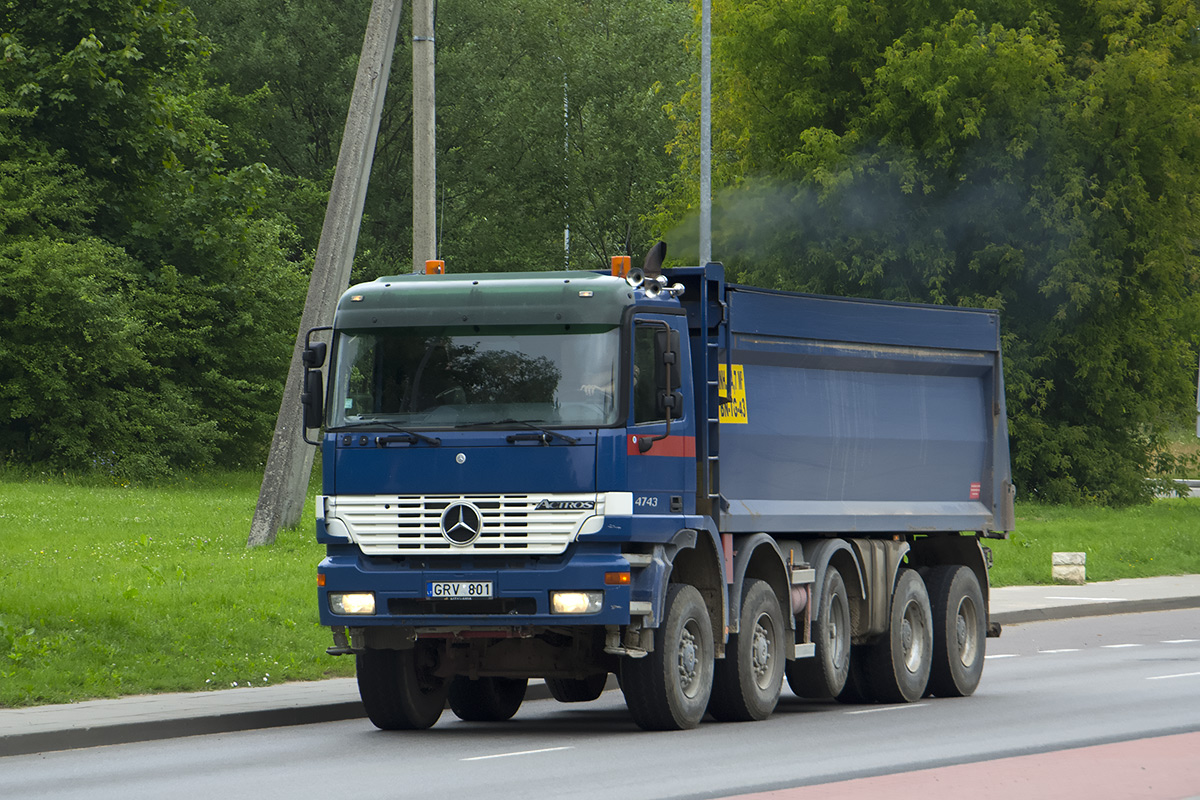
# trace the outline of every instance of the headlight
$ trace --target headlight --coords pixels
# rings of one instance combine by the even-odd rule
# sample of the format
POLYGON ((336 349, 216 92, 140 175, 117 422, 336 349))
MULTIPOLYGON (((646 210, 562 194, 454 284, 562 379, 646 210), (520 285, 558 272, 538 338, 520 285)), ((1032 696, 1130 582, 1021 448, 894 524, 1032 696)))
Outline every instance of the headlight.
POLYGON ((602 609, 604 595, 603 591, 553 591, 551 595, 551 613, 556 614, 570 614, 579 615, 599 613, 602 609))
POLYGON ((342 615, 374 615, 376 611, 375 597, 373 593, 367 592, 359 592, 357 593, 330 593, 328 597, 331 611, 335 614, 342 615))

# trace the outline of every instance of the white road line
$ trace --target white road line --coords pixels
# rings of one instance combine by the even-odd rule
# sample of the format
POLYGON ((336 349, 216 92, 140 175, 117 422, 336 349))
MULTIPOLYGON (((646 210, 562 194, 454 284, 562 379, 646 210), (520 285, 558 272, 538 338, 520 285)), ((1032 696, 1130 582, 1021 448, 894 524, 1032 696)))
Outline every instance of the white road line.
POLYGON ((1160 643, 1172 644, 1191 643, 1200 642, 1200 640, 1196 639, 1178 639, 1174 640, 1164 640, 1160 643))
POLYGON ((1167 675, 1147 677, 1146 680, 1157 680, 1200 676, 1200 672, 1192 672, 1190 673, 1186 673, 1167 675))
POLYGON ((555 747, 524 751, 506 753, 464 758, 459 760, 466 762, 486 760, 519 756, 566 750, 573 749, 570 745, 569 746, 555 747))
POLYGON ((1038 650, 1038 654, 1055 654, 1064 653, 1077 652, 1080 650, 1077 648, 1065 648, 1061 649, 1038 650))
POLYGON ((1131 648, 1140 647, 1144 645, 1137 643, 1126 643, 1124 644, 1118 644, 1104 645, 1101 647, 1110 649, 1127 648, 1131 648))
POLYGON ((990 654, 985 656, 985 660, 996 659, 1012 658, 1019 657, 1019 654, 990 654))
POLYGON ((875 713, 908 709, 927 706, 927 703, 910 703, 912 704, 893 705, 884 707, 845 712, 848 715, 854 715, 875 713))
POLYGON ((1093 597, 1071 596, 1045 596, 1044 599, 1086 602, 1118 602, 1123 601, 1127 598, 1093 597))

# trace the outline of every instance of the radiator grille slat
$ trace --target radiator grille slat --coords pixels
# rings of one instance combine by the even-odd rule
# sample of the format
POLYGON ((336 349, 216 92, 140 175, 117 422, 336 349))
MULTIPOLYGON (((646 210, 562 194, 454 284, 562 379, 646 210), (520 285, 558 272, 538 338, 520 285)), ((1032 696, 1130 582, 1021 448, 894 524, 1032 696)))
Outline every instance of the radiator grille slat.
POLYGON ((353 539, 367 555, 412 555, 424 553, 510 553, 550 555, 562 553, 575 538, 584 521, 593 515, 603 515, 603 495, 591 494, 553 495, 455 495, 414 497, 381 495, 365 496, 330 496, 327 516, 341 518, 353 539), (477 539, 466 545, 451 544, 441 533, 441 516, 448 506, 455 503, 470 503, 481 513, 482 529, 477 539), (544 501, 559 504, 592 504, 592 508, 536 508, 544 501))

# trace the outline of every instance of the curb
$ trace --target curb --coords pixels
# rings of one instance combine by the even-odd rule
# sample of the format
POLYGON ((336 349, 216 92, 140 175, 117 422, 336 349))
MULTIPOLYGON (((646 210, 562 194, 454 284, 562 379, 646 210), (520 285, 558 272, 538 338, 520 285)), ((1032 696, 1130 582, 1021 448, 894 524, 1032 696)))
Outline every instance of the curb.
POLYGON ((310 706, 270 709, 247 712, 211 715, 204 714, 168 719, 133 722, 21 734, 0 737, 0 757, 59 751, 117 744, 123 744, 173 738, 337 721, 366 717, 361 701, 310 706))
POLYGON ((1022 623, 1133 613, 1142 613, 1200 607, 1200 596, 1107 601, 1098 601, 1089 603, 1024 609, 993 613, 989 616, 990 621, 1002 624, 1014 625, 1022 623))
MULTIPOLYGON (((0 736, 0 757, 15 756, 184 737, 350 720, 367 718, 361 701, 314 703, 217 714, 198 712, 167 718, 94 725, 0 736)), ((525 701, 551 699, 549 689, 541 679, 529 681, 525 701)))

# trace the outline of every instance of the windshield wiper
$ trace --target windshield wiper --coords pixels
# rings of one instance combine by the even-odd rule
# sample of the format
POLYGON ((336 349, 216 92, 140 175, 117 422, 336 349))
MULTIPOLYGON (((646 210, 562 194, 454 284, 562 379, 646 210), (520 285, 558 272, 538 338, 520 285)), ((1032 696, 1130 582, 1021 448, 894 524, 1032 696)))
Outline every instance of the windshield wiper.
POLYGON ((400 436, 381 436, 376 439, 377 446, 384 446, 393 441, 408 441, 409 443, 424 442, 433 446, 440 446, 441 442, 439 438, 429 436, 406 429, 395 423, 378 420, 326 429, 335 433, 354 430, 364 430, 382 428, 398 432, 400 436))
MULTIPOLYGON (((580 439, 534 424, 542 420, 520 420, 511 418, 492 421, 462 424, 454 426, 457 430, 490 426, 520 425, 538 432, 541 436, 535 437, 548 445, 552 437, 557 437, 574 446, 580 439)), ((528 437, 516 434, 506 437, 507 442, 512 443, 528 437)))

